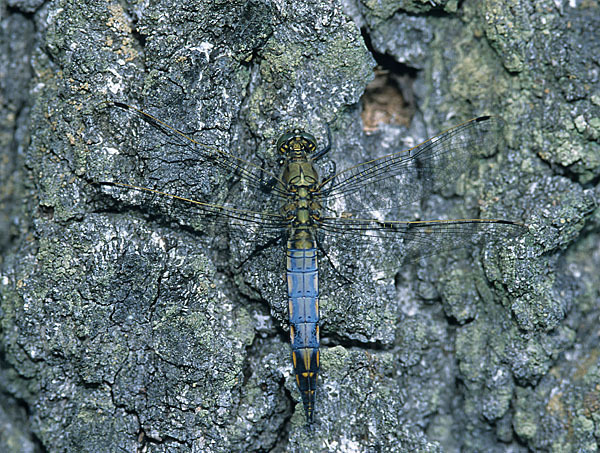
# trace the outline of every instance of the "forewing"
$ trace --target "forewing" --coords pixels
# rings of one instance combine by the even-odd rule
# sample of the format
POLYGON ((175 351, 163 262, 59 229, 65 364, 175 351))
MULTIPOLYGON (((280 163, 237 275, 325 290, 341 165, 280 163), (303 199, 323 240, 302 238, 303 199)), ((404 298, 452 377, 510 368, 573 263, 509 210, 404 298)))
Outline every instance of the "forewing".
MULTIPOLYGON (((284 195, 277 185, 280 177, 252 162, 245 160, 214 146, 203 143, 152 115, 133 106, 124 103, 108 101, 101 104, 105 108, 122 109, 143 120, 160 133, 162 137, 158 140, 168 140, 169 145, 179 147, 180 151, 176 157, 164 155, 159 161, 164 164, 175 165, 179 164, 183 172, 187 172, 193 164, 215 169, 223 175, 234 175, 248 186, 255 190, 270 192, 271 196, 278 197, 284 195)), ((158 149, 162 145, 160 141, 155 144, 158 149)))
POLYGON ((368 212, 381 211, 385 217, 385 211, 412 203, 456 180, 460 175, 472 167, 475 158, 480 152, 492 150, 499 139, 502 123, 499 118, 484 116, 465 122, 434 137, 409 150, 390 154, 349 168, 324 181, 321 186, 321 195, 325 205, 332 207, 338 207, 347 212, 364 215, 368 212), (379 193, 394 193, 394 199, 373 196, 379 193))

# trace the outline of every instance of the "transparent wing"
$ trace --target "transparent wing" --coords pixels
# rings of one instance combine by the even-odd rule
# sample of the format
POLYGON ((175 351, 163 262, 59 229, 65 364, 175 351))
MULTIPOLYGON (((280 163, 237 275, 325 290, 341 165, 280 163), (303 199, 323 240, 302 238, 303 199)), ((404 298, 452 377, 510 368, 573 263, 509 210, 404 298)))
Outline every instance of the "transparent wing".
POLYGON ((468 219, 417 221, 379 221, 375 219, 335 218, 324 218, 319 223, 319 229, 325 236, 334 237, 349 238, 352 244, 359 248, 380 242, 397 257, 398 261, 409 262, 447 250, 463 248, 474 245, 480 245, 489 240, 505 240, 519 235, 526 231, 526 225, 508 220, 492 219, 468 219))
POLYGON ((502 123, 500 119, 488 116, 483 116, 458 125, 408 150, 387 155, 349 168, 324 181, 321 185, 321 197, 329 205, 333 205, 339 200, 344 205, 344 209, 355 214, 359 206, 364 206, 367 199, 369 211, 384 211, 393 207, 405 206, 424 197, 428 193, 435 191, 456 180, 459 175, 467 171, 472 165, 475 158, 480 150, 488 150, 494 147, 499 139, 502 123), (375 193, 393 193, 394 199, 373 197, 375 193))
POLYGON ((261 228, 273 230, 280 230, 286 227, 288 223, 277 211, 269 210, 262 212, 238 208, 225 204, 216 204, 208 203, 160 191, 155 189, 117 182, 102 182, 103 185, 120 187, 165 196, 186 203, 190 203, 201 213, 211 219, 211 223, 216 224, 224 224, 236 226, 251 225, 259 225, 261 228))
POLYGON ((121 102, 105 101, 101 105, 108 107, 117 107, 127 111, 141 118, 159 130, 166 136, 170 137, 175 142, 184 146, 193 148, 193 159, 203 161, 207 165, 211 165, 226 173, 234 174, 248 185, 258 190, 270 192, 272 196, 278 197, 285 195, 277 185, 281 181, 277 175, 259 166, 213 146, 201 143, 188 135, 150 114, 130 105, 121 102))

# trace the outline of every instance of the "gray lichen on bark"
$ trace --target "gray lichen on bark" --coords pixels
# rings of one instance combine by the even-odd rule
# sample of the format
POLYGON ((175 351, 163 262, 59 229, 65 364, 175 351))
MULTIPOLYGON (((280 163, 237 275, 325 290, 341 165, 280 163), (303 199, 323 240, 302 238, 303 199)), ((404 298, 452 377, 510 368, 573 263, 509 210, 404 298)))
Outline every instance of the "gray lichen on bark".
POLYGON ((20 443, 25 451, 186 451, 488 451, 596 451, 599 437, 597 332, 599 243, 600 97, 597 5, 586 3, 482 1, 330 1, 89 2, 14 2, 2 11, 1 60, 1 194, 0 282, 1 348, 0 388, 7 397, 0 413, 3 452, 20 443), (324 266, 322 373, 315 430, 307 432, 289 361, 282 250, 272 247, 237 268, 256 241, 225 229, 211 228, 194 208, 164 198, 103 186, 100 181, 128 182, 202 200, 253 197, 231 185, 230 176, 209 172, 194 150, 130 114, 100 104, 107 99, 135 104, 205 143, 271 169, 276 168, 275 139, 290 126, 311 130, 323 144, 329 123, 334 141, 330 155, 338 169, 408 146, 472 116, 497 113, 506 123, 503 146, 482 156, 475 168, 450 187, 406 211, 407 216, 430 218, 475 216, 518 219, 530 225, 527 233, 502 244, 492 243, 478 251, 447 252, 401 268, 385 262, 383 274, 371 274, 383 249, 359 257, 349 240, 330 250, 332 262, 357 264, 357 284, 336 291, 336 273, 324 266), (373 76, 373 52, 403 69, 399 87, 415 101, 411 126, 383 125, 371 135, 364 134, 358 101, 373 76))

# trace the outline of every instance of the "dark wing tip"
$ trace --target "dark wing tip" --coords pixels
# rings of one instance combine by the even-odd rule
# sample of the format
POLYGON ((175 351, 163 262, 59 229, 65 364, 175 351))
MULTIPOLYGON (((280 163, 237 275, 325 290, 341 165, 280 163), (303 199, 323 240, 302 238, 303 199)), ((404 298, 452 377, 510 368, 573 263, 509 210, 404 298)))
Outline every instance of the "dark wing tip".
POLYGON ((492 117, 489 115, 484 115, 486 116, 481 116, 475 119, 476 122, 480 122, 485 121, 490 119, 492 117))

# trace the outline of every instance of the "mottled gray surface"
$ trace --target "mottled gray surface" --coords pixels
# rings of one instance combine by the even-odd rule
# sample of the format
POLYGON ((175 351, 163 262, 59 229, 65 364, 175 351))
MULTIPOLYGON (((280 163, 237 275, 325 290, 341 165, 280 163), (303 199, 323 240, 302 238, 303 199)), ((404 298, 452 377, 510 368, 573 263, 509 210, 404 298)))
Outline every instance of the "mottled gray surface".
POLYGON ((600 214, 597 208, 600 174, 600 16, 597 2, 420 1, 258 1, 99 3, 60 0, 48 3, 15 1, 1 7, 0 62, 0 180, 0 317, 0 451, 194 451, 198 452, 281 451, 473 451, 597 451, 600 437, 600 277, 600 214), (330 123, 334 142, 331 157, 338 169, 415 143, 467 118, 492 112, 506 120, 502 147, 480 158, 476 167, 454 185, 405 211, 411 219, 473 216, 518 219, 530 225, 526 234, 479 250, 444 253, 400 269, 384 248, 360 257, 351 241, 331 243, 330 258, 335 264, 356 263, 354 285, 336 289, 340 277, 325 264, 322 273, 322 370, 314 431, 307 432, 289 360, 282 250, 272 246, 237 269, 255 243, 235 230, 210 226, 195 209, 169 199, 96 184, 108 180, 140 184, 183 196, 220 201, 228 198, 260 207, 263 195, 243 192, 226 176, 208 170, 194 150, 127 112, 100 104, 106 99, 133 103, 210 145, 275 169, 274 142, 284 130, 295 125, 312 131, 321 142, 330 123), (376 52, 387 54, 411 72, 416 111, 408 130, 387 124, 368 137, 363 133, 358 102, 372 75, 373 62, 356 24, 360 24, 376 52))

